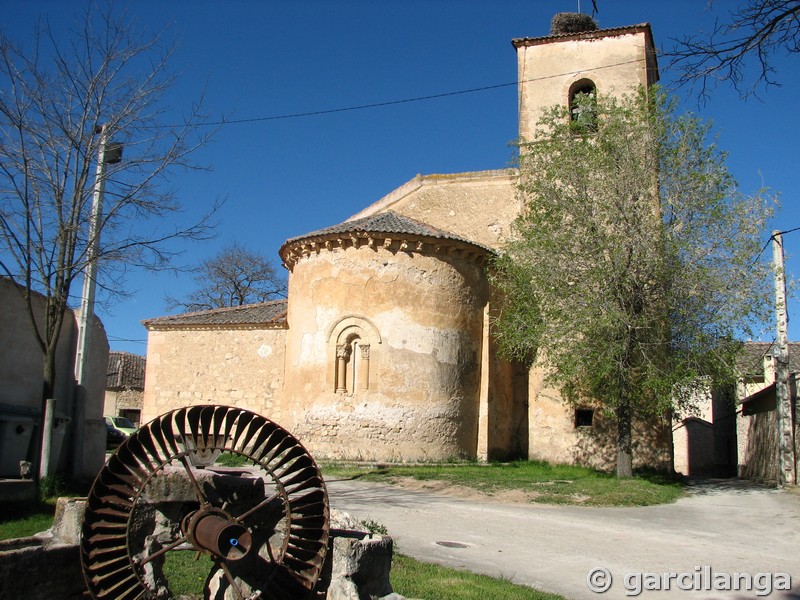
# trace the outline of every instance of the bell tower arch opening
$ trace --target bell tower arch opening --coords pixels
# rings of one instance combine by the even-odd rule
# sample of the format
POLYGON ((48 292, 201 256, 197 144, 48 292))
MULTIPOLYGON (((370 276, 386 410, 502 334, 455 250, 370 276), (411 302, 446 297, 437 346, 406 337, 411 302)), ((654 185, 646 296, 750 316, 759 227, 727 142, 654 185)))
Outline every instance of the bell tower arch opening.
POLYGON ((579 121, 587 119, 591 125, 593 115, 589 105, 593 93, 600 92, 604 95, 618 96, 635 93, 639 88, 648 87, 659 80, 654 43, 649 23, 631 26, 606 29, 574 28, 558 29, 543 37, 514 39, 512 43, 517 51, 518 64, 519 136, 521 142, 530 139, 545 111, 555 105, 569 106, 572 120, 579 121), (583 108, 573 111, 579 105, 583 108))

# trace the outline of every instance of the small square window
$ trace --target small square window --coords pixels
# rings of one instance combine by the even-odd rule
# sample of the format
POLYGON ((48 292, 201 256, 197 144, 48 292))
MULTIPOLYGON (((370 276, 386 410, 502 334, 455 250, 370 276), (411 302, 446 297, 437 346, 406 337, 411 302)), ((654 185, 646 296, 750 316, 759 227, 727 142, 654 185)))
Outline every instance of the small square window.
POLYGON ((580 408, 575 410, 575 428, 584 427, 591 427, 593 424, 593 416, 595 410, 591 409, 580 408))

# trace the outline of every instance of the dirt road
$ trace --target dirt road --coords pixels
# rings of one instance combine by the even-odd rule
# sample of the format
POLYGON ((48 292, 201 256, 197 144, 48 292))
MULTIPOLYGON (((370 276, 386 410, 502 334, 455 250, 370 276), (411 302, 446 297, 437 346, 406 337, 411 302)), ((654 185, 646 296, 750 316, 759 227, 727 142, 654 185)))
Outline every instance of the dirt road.
POLYGON ((689 495, 674 504, 633 508, 602 508, 497 502, 486 498, 462 498, 424 490, 411 490, 386 485, 352 481, 328 481, 332 507, 349 512, 361 520, 373 520, 387 527, 401 552, 422 560, 503 578, 575 599, 658 598, 760 598, 770 591, 769 598, 800 600, 800 496, 735 480, 715 480, 694 484, 689 495), (610 588, 604 593, 591 591, 587 577, 598 590, 610 581, 610 588), (726 591, 718 588, 734 586, 737 579, 740 591, 726 591), (791 590, 785 590, 787 577, 791 578, 791 590))

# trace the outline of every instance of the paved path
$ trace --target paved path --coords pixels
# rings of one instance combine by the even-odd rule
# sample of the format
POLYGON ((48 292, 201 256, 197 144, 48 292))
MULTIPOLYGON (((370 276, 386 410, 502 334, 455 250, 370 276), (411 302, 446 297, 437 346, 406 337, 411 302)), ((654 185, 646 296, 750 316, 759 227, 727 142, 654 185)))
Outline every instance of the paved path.
POLYGON ((609 600, 619 598, 761 598, 768 589, 768 577, 755 578, 751 591, 727 592, 714 591, 714 578, 736 573, 788 573, 791 577, 792 591, 773 591, 769 598, 800 600, 800 496, 738 481, 713 481, 693 484, 690 495, 671 505, 630 508, 602 508, 524 504, 505 504, 484 500, 469 500, 372 483, 353 481, 328 481, 331 507, 351 513, 360 520, 371 519, 387 527, 401 553, 423 560, 503 578, 575 599, 609 600), (586 584, 589 572, 599 566, 609 570, 613 583, 609 591, 603 594, 591 592, 586 584), (627 573, 659 573, 659 579, 649 578, 650 583, 661 585, 662 591, 645 591, 636 596, 637 577, 626 580, 627 573), (675 589, 680 585, 693 587, 695 581, 712 586, 710 591, 693 592, 675 589), (680 579, 664 580, 662 573, 689 574, 680 579), (671 591, 662 590, 669 583, 671 591))

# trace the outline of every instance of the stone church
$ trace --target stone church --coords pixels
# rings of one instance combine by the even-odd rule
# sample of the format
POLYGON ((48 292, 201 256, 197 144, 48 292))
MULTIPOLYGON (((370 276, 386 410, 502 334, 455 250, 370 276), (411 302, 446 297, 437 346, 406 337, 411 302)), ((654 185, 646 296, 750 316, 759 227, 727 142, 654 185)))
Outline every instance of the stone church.
MULTIPOLYGON (((513 169, 418 176, 340 224, 288 239, 278 253, 289 273, 288 300, 145 320, 149 336, 142 422, 178 406, 211 403, 239 406, 258 412, 289 429, 315 456, 385 461, 528 458, 609 467, 613 466, 615 425, 591 405, 576 407, 563 402, 558 391, 547 386, 542 370, 504 361, 499 355, 489 327, 496 301, 487 276, 487 259, 503 245, 521 208, 513 169)), ((518 62, 519 134, 524 140, 539 120, 542 109, 557 103, 570 103, 577 93, 623 94, 659 80, 650 25, 645 24, 601 30, 555 31, 548 36, 513 40, 518 62)), ((664 467, 670 464, 670 423, 637 423, 634 454, 638 463, 664 467)))

